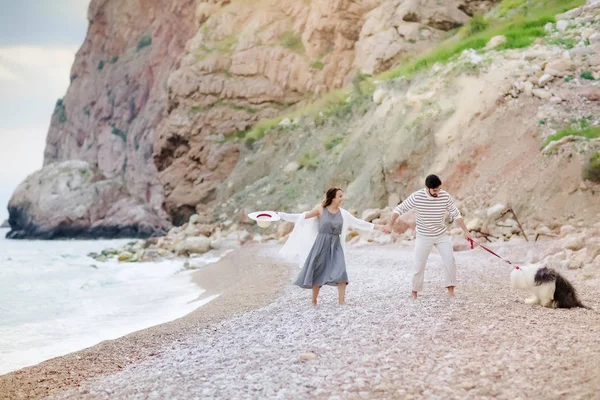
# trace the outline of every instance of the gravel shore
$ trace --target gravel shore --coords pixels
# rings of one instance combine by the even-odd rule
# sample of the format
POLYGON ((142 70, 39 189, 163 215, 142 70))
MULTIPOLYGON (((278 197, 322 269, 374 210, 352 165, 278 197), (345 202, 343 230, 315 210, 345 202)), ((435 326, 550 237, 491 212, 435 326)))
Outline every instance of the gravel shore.
MULTIPOLYGON (((510 266, 498 261, 480 249, 456 253, 459 284, 456 298, 449 299, 444 289, 440 255, 431 253, 423 294, 415 303, 408 297, 412 251, 410 247, 387 246, 350 249, 347 257, 350 280, 347 306, 337 306, 335 288, 323 287, 318 308, 310 307, 310 291, 294 287, 289 283, 297 271, 293 268, 282 295, 270 304, 229 319, 216 319, 162 340, 170 345, 139 362, 83 383, 81 387, 62 393, 61 398, 110 399, 145 399, 149 398, 196 399, 314 399, 396 398, 409 399, 600 399, 600 314, 585 309, 555 310, 523 304, 526 293, 513 292, 509 287, 510 266)), ((600 308, 599 268, 562 272, 577 288, 584 303, 596 309, 600 308)), ((537 244, 519 244, 501 249, 516 262, 537 244)), ((258 257, 272 256, 277 249, 273 246, 260 247, 258 257)), ((246 286, 245 277, 239 276, 240 289, 246 286)))
POLYGON ((102 342, 90 348, 46 361, 40 364, 0 376, 0 399, 34 399, 46 397, 56 398, 56 393, 78 386, 91 379, 116 373, 130 365, 157 358, 180 343, 186 342, 189 335, 193 335, 224 320, 241 315, 250 310, 265 306, 278 297, 287 281, 289 271, 288 267, 269 258, 258 256, 260 246, 248 246, 229 254, 216 264, 210 265, 196 272, 193 279, 206 291, 202 298, 218 294, 217 298, 183 318, 136 332, 118 339, 102 342))

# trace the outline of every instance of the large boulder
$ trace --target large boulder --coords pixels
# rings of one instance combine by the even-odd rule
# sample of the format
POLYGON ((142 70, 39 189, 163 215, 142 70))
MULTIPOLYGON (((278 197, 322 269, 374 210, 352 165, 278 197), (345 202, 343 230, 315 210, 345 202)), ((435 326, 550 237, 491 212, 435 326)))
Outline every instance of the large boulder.
POLYGON ((505 211, 506 207, 504 204, 498 203, 488 208, 487 212, 487 216, 490 220, 498 218, 501 214, 505 211))
POLYGON ((381 212, 381 210, 377 209, 366 209, 362 214, 362 219, 366 221, 371 222, 376 219, 380 218, 381 212))
POLYGON ((508 41, 507 40, 506 36, 501 35, 497 35, 497 36, 492 37, 488 43, 486 44, 485 49, 488 50, 494 49, 506 43, 508 41))
MULTIPOLYGON (((373 74, 385 70, 404 58, 421 51, 445 37, 445 32, 463 26, 469 19, 469 1, 453 1, 441 2, 434 0, 411 0, 407 1, 388 1, 380 2, 377 6, 366 13, 358 39, 354 45, 355 50, 354 63, 363 73, 373 74)), ((482 1, 483 7, 478 11, 483 11, 489 8, 493 2, 482 1)))
POLYGON ((544 70, 545 73, 554 76, 561 77, 569 74, 574 70, 575 66, 572 61, 562 58, 548 62, 544 70))
POLYGON ((198 236, 196 237, 188 237, 184 239, 183 245, 183 249, 190 254, 193 253, 201 254, 205 253, 209 251, 211 247, 211 240, 204 236, 198 236))
POLYGON ((11 231, 7 234, 8 238, 18 239, 25 238, 49 239, 66 238, 82 238, 148 237, 156 234, 162 234, 170 228, 165 215, 161 215, 161 210, 156 210, 130 197, 126 187, 119 179, 107 179, 85 161, 73 160, 49 165, 27 177, 14 192, 8 206, 11 231))
POLYGON ((563 247, 570 250, 575 251, 577 251, 585 247, 585 241, 583 236, 572 235, 567 237, 562 241, 562 243, 563 247))

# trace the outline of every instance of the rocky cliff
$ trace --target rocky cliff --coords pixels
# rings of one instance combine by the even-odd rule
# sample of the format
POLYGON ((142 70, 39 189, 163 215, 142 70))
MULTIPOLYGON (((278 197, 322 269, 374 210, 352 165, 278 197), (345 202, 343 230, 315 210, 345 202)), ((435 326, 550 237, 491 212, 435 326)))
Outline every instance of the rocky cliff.
MULTIPOLYGON (((600 2, 546 0, 539 2, 502 2, 487 20, 475 20, 433 51, 421 55, 374 80, 366 88, 361 85, 361 75, 348 75, 343 80, 351 85, 337 97, 297 111, 282 110, 285 117, 262 122, 239 135, 221 133, 212 139, 224 146, 238 145, 239 155, 226 180, 215 183, 209 200, 195 203, 203 219, 235 229, 247 212, 265 208, 295 211, 303 211, 315 204, 329 185, 346 188, 347 207, 359 210, 372 207, 392 207, 420 186, 428 172, 442 175, 446 187, 457 197, 472 229, 509 237, 516 232, 512 222, 496 221, 497 213, 488 214, 488 210, 499 204, 520 214, 530 234, 538 227, 546 234, 565 224, 584 226, 594 223, 600 215, 600 206, 597 200, 600 124, 599 83, 600 2)), ((379 38, 393 26, 397 32, 413 23, 420 23, 419 32, 457 25, 434 23, 434 3, 428 8, 406 8, 418 2, 379 3, 367 11, 356 43, 353 64, 359 72, 376 73, 389 67, 383 63, 369 69, 372 61, 385 59, 373 46, 366 46, 379 55, 373 58, 359 52, 370 31, 379 38)), ((183 205, 176 201, 177 186, 166 192, 171 211, 183 205)), ((464 7, 485 7, 491 5, 473 2, 449 7, 474 13, 464 7)), ((192 154, 182 145, 179 156, 190 167, 192 154)), ((169 93, 175 111, 186 97, 169 93)), ((202 175, 197 182, 180 181, 189 188, 205 181, 202 175)), ((203 136, 189 132, 195 141, 203 136)), ((172 78, 187 70, 184 65, 172 78)), ((201 84, 190 98, 203 90, 201 84)), ((233 75, 229 67, 224 75, 233 75)))
POLYGON ((166 115, 167 77, 178 67, 186 43, 197 31, 194 0, 92 0, 88 10, 89 27, 86 39, 76 56, 71 72, 71 84, 65 96, 57 102, 48 134, 43 169, 35 173, 18 187, 9 204, 11 231, 8 236, 15 238, 30 237, 50 238, 59 237, 146 236, 169 229, 168 215, 163 211, 163 187, 158 181, 152 155, 156 128, 166 115))
POLYGON ((93 0, 89 10, 90 30, 72 68, 70 87, 65 97, 57 102, 48 136, 43 170, 32 175, 17 189, 9 204, 11 237, 30 237, 147 235, 167 229, 171 223, 180 224, 197 211, 210 211, 217 203, 219 189, 238 164, 244 141, 240 141, 256 123, 299 107, 330 90, 358 82, 366 74, 378 73, 447 37, 448 32, 464 24, 476 12, 485 12, 495 1, 454 0, 442 3, 434 0, 376 0, 357 2, 346 0, 303 1, 159 0, 132 1, 93 0))
POLYGON ((187 44, 180 68, 168 78, 169 115, 158 127, 154 150, 155 162, 165 194, 165 207, 178 225, 197 211, 204 212, 214 207, 219 187, 239 161, 240 147, 233 139, 246 136, 249 129, 259 121, 276 116, 334 89, 357 81, 364 74, 379 73, 406 57, 433 45, 446 36, 448 31, 464 24, 474 12, 485 10, 491 3, 483 1, 449 1, 442 4, 429 0, 391 1, 387 0, 356 2, 345 0, 302 1, 286 0, 281 1, 265 0, 251 3, 241 1, 203 2, 198 5, 197 14, 201 28, 187 44))
POLYGON ((597 200, 600 152, 600 84, 600 4, 597 0, 556 17, 556 23, 549 22, 546 16, 504 27, 507 36, 475 35, 476 40, 462 39, 468 46, 457 43, 443 49, 456 49, 455 55, 445 62, 432 63, 432 68, 416 68, 420 63, 427 64, 428 56, 421 58, 401 77, 377 82, 372 97, 354 90, 342 101, 317 113, 308 113, 273 127, 264 137, 243 150, 238 165, 217 192, 218 204, 212 219, 240 221, 246 212, 265 208, 301 211, 313 206, 329 185, 346 188, 346 206, 360 210, 371 207, 391 207, 420 187, 427 173, 440 173, 446 188, 456 196, 472 228, 497 235, 513 235, 514 227, 495 220, 497 213, 488 214, 487 210, 496 204, 513 209, 525 222, 526 228, 551 227, 540 231, 548 233, 564 224, 588 227, 600 217, 600 204, 597 200), (525 45, 521 40, 529 34, 533 35, 525 45))

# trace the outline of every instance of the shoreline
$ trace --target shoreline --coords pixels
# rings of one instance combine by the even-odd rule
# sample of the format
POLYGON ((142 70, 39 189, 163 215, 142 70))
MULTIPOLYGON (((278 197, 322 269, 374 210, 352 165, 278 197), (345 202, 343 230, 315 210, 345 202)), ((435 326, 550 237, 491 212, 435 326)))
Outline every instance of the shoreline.
POLYGON ((65 390, 76 387, 88 380, 116 372, 128 366, 153 357, 160 357, 160 353, 174 342, 180 341, 191 332, 201 331, 215 324, 268 304, 276 299, 281 293, 289 275, 289 267, 263 254, 275 247, 267 245, 251 245, 237 249, 226 255, 216 263, 208 265, 194 272, 191 280, 205 290, 195 301, 201 302, 213 296, 217 297, 200 306, 190 313, 181 318, 128 334, 120 338, 101 342, 94 346, 45 361, 39 364, 23 368, 0 376, 0 399, 38 399, 65 390))
MULTIPOLYGON (((411 246, 366 246, 348 248, 347 266, 351 283, 346 306, 338 306, 336 288, 323 288, 317 309, 310 306, 310 291, 287 285, 281 296, 267 305, 201 330, 192 331, 155 357, 110 375, 83 383, 81 387, 58 394, 52 398, 65 399, 197 398, 206 399, 270 398, 317 399, 339 398, 410 399, 444 398, 453 399, 596 398, 600 385, 600 367, 593 362, 600 354, 596 341, 600 332, 599 315, 585 309, 558 310, 524 304, 527 292, 510 289, 510 267, 481 250, 469 250, 456 253, 459 283, 456 298, 448 298, 444 285, 443 263, 440 254, 430 254, 423 293, 416 302, 409 299, 413 254, 411 246)), ((564 271, 565 277, 573 283, 585 304, 597 309, 599 295, 598 276, 585 279, 585 274, 598 273, 597 269, 588 268, 578 271, 564 271)), ((500 251, 515 260, 524 258, 540 244, 516 243, 500 251)))

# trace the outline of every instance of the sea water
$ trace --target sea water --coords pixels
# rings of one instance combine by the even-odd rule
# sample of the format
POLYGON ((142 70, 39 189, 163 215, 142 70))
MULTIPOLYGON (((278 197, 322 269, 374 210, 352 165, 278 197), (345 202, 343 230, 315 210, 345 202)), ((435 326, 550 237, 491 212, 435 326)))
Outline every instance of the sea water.
MULTIPOLYGON (((132 240, 108 240, 86 241, 71 240, 51 241, 5 240, 7 229, 0 229, 0 375, 5 373, 94 345, 104 340, 114 339, 132 332, 179 318, 212 300, 215 296, 199 299, 204 291, 191 280, 192 271, 183 270, 183 260, 172 260, 154 263, 118 263, 115 259, 100 263, 86 256, 91 252, 98 252, 109 247, 117 248, 132 240)), ((206 264, 219 260, 217 255, 206 254, 206 264)))

